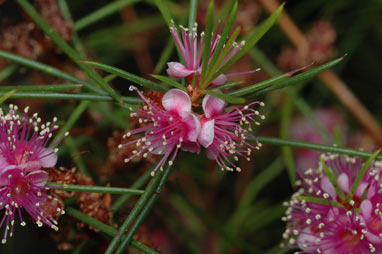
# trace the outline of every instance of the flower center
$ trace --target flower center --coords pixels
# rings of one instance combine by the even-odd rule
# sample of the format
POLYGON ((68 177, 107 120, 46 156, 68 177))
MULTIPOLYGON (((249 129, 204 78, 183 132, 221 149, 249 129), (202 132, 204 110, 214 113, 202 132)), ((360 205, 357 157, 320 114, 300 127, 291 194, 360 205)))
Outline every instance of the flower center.
POLYGON ((14 183, 13 186, 11 193, 12 197, 15 199, 23 198, 28 191, 29 190, 29 186, 27 182, 23 181, 18 181, 14 183))
POLYGON ((356 246, 360 241, 360 239, 359 235, 353 233, 347 230, 344 231, 340 233, 340 237, 341 241, 343 241, 347 246, 352 247, 356 246))

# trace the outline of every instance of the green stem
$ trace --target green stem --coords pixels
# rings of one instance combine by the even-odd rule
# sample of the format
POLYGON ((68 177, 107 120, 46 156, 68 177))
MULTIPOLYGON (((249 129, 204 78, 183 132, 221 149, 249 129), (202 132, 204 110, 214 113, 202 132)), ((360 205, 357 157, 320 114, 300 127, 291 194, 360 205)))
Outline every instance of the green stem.
POLYGON ((61 189, 66 191, 83 192, 101 193, 120 194, 142 195, 144 192, 143 190, 132 189, 128 188, 110 187, 97 186, 79 185, 67 185, 65 184, 63 185, 59 183, 47 183, 46 186, 54 187, 56 189, 61 189))
POLYGON ((87 89, 91 91, 95 92, 99 94, 104 94, 106 93, 102 90, 87 82, 81 80, 60 70, 45 64, 25 58, 5 51, 0 51, 0 57, 8 60, 40 71, 73 83, 84 84, 87 89))
POLYGON ((156 189, 155 193, 152 195, 143 208, 141 212, 123 240, 120 246, 116 252, 116 254, 122 254, 132 240, 133 237, 138 230, 140 226, 141 225, 159 196, 171 172, 172 167, 170 165, 165 171, 163 175, 160 179, 160 181, 157 188, 156 189))
POLYGON ((128 228, 136 217, 140 213, 144 206, 150 198, 152 195, 155 189, 158 185, 160 181, 163 174, 163 172, 159 171, 154 175, 150 181, 141 197, 140 197, 128 216, 119 229, 118 232, 109 245, 106 251, 105 250, 105 254, 112 254, 119 243, 124 233, 128 228))
POLYGON ((117 0, 119 1, 114 1, 109 4, 108 4, 93 12, 75 22, 74 26, 74 30, 77 31, 81 30, 87 27, 88 26, 93 24, 117 12, 121 9, 125 7, 134 3, 139 2, 139 0, 117 0))
MULTIPOLYGON (((75 100, 79 100, 100 101, 113 101, 113 98, 111 96, 105 95, 88 94, 84 93, 29 93, 25 92, 21 93, 17 92, 10 97, 12 98, 16 98, 39 99, 56 99, 75 100)), ((138 98, 132 97, 122 97, 123 101, 128 104, 130 105, 134 105, 138 104, 140 100, 138 98)), ((0 96, 6 94, 6 92, 0 92, 0 96)))
MULTIPOLYGON (((270 137, 257 137, 256 139, 260 142, 264 144, 274 145, 281 146, 287 146, 297 148, 309 149, 318 151, 334 153, 343 154, 365 158, 372 156, 372 154, 367 152, 360 151, 348 148, 339 147, 321 144, 318 144, 301 141, 295 140, 286 140, 278 138, 270 137)), ((255 138, 248 138, 248 141, 252 141, 255 142, 255 138)), ((381 160, 382 156, 380 155, 376 158, 380 160, 381 160)))
MULTIPOLYGON (((73 208, 69 207, 67 208, 66 209, 66 213, 79 220, 95 228, 112 237, 114 237, 118 232, 118 230, 111 226, 105 224, 92 217, 89 216, 73 208)), ((159 253, 152 249, 137 241, 133 240, 132 242, 132 246, 141 251, 148 254, 159 254, 159 253)))
POLYGON ((17 89, 17 91, 22 91, 49 92, 56 92, 61 91, 70 90, 83 87, 83 85, 81 84, 47 84, 45 85, 25 85, 5 86, 0 86, 0 91, 7 91, 15 89, 17 89))
POLYGON ((65 144, 68 148, 73 159, 76 165, 85 176, 90 176, 90 174, 82 157, 78 155, 80 154, 78 150, 77 145, 74 140, 71 136, 67 136, 64 141, 65 144))
MULTIPOLYGON (((121 208, 133 195, 131 194, 125 194, 115 201, 111 206, 111 211, 114 212, 115 212, 121 208)), ((136 189, 137 189, 143 186, 148 180, 151 177, 150 172, 151 174, 151 170, 148 170, 148 171, 136 180, 131 186, 131 188, 136 189)))

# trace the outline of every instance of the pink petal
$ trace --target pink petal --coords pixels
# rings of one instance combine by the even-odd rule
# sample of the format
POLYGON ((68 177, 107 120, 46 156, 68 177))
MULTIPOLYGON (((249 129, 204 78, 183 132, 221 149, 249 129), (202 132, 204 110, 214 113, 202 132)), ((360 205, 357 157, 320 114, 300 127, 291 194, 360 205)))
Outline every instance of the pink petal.
POLYGON ((198 142, 203 146, 206 148, 210 146, 213 142, 214 138, 214 132, 215 120, 210 120, 206 122, 205 121, 201 128, 201 130, 198 137, 198 142))
POLYGON ((191 100, 188 94, 185 92, 179 89, 171 89, 167 92, 166 92, 162 99, 162 104, 165 109, 170 112, 174 112, 181 116, 183 116, 191 111, 191 100))
POLYGON ((190 142, 186 141, 187 142, 183 142, 181 148, 183 151, 195 153, 199 154, 200 152, 200 145, 198 143, 194 142, 190 142))
POLYGON ((9 165, 9 164, 6 159, 6 158, 0 155, 0 167, 1 169, 9 165))
POLYGON ((367 200, 363 200, 360 206, 361 211, 362 209, 362 214, 366 220, 369 220, 371 216, 372 210, 373 209, 372 204, 369 200, 365 199, 367 200))
MULTIPOLYGON (((361 182, 358 186, 356 190, 355 195, 356 196, 360 198, 361 198, 364 192, 369 185, 369 184, 365 182, 361 182)), ((368 192, 368 195, 371 190, 371 187, 368 192)))
POLYGON ((226 102, 216 97, 210 95, 206 95, 203 100, 202 105, 204 113, 207 118, 211 118, 212 117, 216 114, 219 114, 223 112, 226 105, 226 102))
POLYGON ((335 188, 331 183, 328 177, 326 177, 326 176, 322 178, 321 183, 321 188, 333 198, 336 198, 336 192, 335 188))
POLYGON ((349 183, 349 179, 347 175, 348 174, 343 173, 339 175, 337 179, 338 183, 338 184, 342 190, 346 193, 349 193, 350 191, 349 183))
POLYGON ((199 119, 193 114, 191 113, 187 113, 182 119, 182 121, 186 124, 187 128, 187 137, 188 141, 195 142, 196 142, 199 135, 200 131, 201 128, 199 119))
POLYGON ((44 168, 54 167, 56 165, 57 161, 57 155, 53 150, 49 148, 44 148, 40 153, 39 159, 40 159, 41 166, 44 168))
POLYGON ((0 174, 0 186, 8 185, 9 177, 7 176, 12 175, 12 177, 16 174, 17 174, 18 171, 22 172, 23 170, 23 169, 17 166, 13 165, 10 165, 4 168, 3 168, 0 174))
POLYGON ((186 68, 184 65, 178 62, 168 62, 168 67, 167 72, 171 77, 178 78, 186 77, 193 73, 195 71, 186 68))
POLYGON ((37 170, 32 172, 27 175, 29 181, 33 184, 39 186, 44 186, 48 180, 48 173, 42 170, 37 170))
POLYGON ((303 250, 307 252, 312 252, 316 250, 316 242, 318 238, 319 240, 319 236, 314 234, 310 229, 310 227, 305 227, 301 232, 297 240, 298 247, 303 250))
POLYGON ((224 74, 220 74, 212 83, 212 85, 216 86, 223 85, 227 80, 227 78, 224 74))

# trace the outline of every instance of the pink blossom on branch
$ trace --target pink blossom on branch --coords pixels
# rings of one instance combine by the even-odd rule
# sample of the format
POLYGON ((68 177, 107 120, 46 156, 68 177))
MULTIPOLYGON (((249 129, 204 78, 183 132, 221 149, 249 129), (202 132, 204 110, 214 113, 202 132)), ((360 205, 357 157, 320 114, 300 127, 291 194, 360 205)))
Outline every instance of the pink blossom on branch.
POLYGON ((257 105, 264 106, 264 102, 253 102, 241 108, 234 107, 226 112, 226 102, 216 97, 210 95, 206 95, 203 100, 203 104, 202 105, 204 113, 201 119, 201 130, 198 139, 199 143, 206 148, 208 157, 215 160, 222 170, 227 170, 232 171, 235 169, 240 172, 242 170, 232 162, 230 158, 232 156, 235 161, 238 161, 239 156, 249 159, 252 149, 259 149, 262 144, 258 142, 254 147, 245 140, 249 137, 255 137, 247 131, 252 131, 251 126, 253 124, 257 125, 261 124, 254 118, 258 117, 264 120, 264 116, 260 114, 257 110, 252 109, 252 106, 257 105), (247 129, 242 126, 247 125, 247 129))
MULTIPOLYGON (((215 52, 217 46, 221 38, 219 34, 220 23, 218 23, 217 28, 211 39, 211 45, 209 45, 209 54, 208 63, 202 63, 202 51, 204 39, 204 31, 198 37, 197 28, 197 22, 194 26, 191 31, 187 28, 180 26, 181 30, 181 36, 179 36, 177 29, 174 23, 170 29, 170 31, 177 47, 181 53, 185 62, 185 65, 179 62, 168 62, 168 67, 167 72, 171 77, 178 78, 182 78, 187 77, 191 83, 193 76, 196 71, 199 80, 201 71, 203 64, 209 64, 214 54, 221 54, 221 52, 215 52)), ((228 52, 224 57, 223 61, 216 71, 219 71, 228 61, 234 57, 245 44, 245 40, 240 43, 233 43, 233 44, 228 52)), ((251 74, 256 72, 260 69, 236 73, 231 73, 227 75, 221 74, 214 80, 209 84, 215 86, 223 85, 227 80, 228 76, 251 74)))
POLYGON ((191 108, 192 104, 189 95, 184 91, 177 89, 172 89, 165 93, 160 104, 155 103, 147 98, 135 87, 131 86, 130 89, 136 91, 144 102, 140 108, 131 114, 131 117, 138 117, 140 123, 144 126, 132 130, 125 134, 125 138, 138 133, 144 133, 144 136, 119 146, 121 148, 124 146, 135 143, 138 149, 133 151, 133 155, 125 159, 125 162, 128 162, 135 157, 142 154, 144 158, 150 153, 157 154, 163 154, 162 158, 153 171, 152 174, 158 169, 162 170, 167 160, 171 166, 179 150, 179 149, 196 153, 199 153, 200 147, 197 140, 200 130, 200 122, 196 115, 191 112, 191 108))

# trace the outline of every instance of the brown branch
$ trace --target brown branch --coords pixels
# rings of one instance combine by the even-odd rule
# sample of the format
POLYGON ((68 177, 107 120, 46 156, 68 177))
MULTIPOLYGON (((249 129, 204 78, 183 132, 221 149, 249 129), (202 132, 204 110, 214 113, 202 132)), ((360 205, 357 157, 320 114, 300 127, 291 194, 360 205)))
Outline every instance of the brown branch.
MULTIPOLYGON (((382 145, 382 130, 379 124, 373 116, 358 99, 341 79, 331 70, 328 70, 318 75, 319 77, 359 122, 380 145, 382 145)), ((284 11, 277 22, 279 26, 291 42, 303 55, 308 54, 308 41, 304 35, 289 16, 284 11)), ((267 12, 272 13, 281 5, 277 0, 258 0, 266 10, 267 12)))

